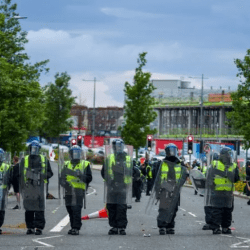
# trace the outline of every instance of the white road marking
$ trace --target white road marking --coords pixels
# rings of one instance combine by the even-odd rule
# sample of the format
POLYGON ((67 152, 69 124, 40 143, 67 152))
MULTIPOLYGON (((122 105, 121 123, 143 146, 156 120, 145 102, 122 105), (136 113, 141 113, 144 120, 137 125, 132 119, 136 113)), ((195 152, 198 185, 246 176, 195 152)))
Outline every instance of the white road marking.
POLYGON ((198 217, 196 215, 190 212, 187 212, 194 217, 198 217))
POLYGON ((236 243, 230 246, 232 248, 249 248, 250 246, 248 245, 249 246, 244 245, 246 246, 239 246, 242 244, 246 243, 250 243, 250 239, 249 238, 235 237, 238 239, 244 239, 244 241, 242 242, 236 243))
POLYGON ((206 224, 204 221, 196 221, 197 223, 201 223, 206 224))
POLYGON ((32 241, 40 244, 44 246, 37 246, 35 247, 44 247, 45 246, 46 247, 53 247, 55 246, 39 241, 42 240, 48 239, 52 238, 61 237, 64 235, 60 235, 58 236, 54 236, 42 238, 35 239, 32 241))
MULTIPOLYGON (((69 215, 66 215, 55 227, 50 230, 50 232, 59 232, 69 223, 70 219, 69 220, 69 215)), ((92 192, 86 195, 88 196, 93 194, 96 193, 96 189, 95 189, 91 187, 89 188, 93 189, 93 192, 92 192)))
POLYGON ((180 207, 180 208, 182 211, 186 211, 186 210, 180 207))

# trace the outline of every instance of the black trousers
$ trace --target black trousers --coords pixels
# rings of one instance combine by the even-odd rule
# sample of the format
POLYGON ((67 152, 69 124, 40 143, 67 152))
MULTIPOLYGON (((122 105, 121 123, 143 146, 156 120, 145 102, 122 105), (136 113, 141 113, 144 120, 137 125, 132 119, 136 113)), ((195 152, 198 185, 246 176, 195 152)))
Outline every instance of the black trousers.
POLYGON ((1 228, 4 222, 5 215, 5 211, 0 211, 0 228, 1 228))
POLYGON ((25 220, 27 228, 33 229, 36 228, 43 230, 45 226, 46 220, 45 222, 45 218, 44 211, 25 211, 25 220))
POLYGON ((109 224, 111 227, 118 228, 126 228, 127 226, 128 221, 127 220, 127 204, 115 204, 107 203, 106 209, 107 207, 108 213, 109 224))
POLYGON ((232 218, 232 214, 234 207, 233 205, 231 208, 225 207, 222 208, 214 207, 211 208, 211 223, 210 225, 212 229, 216 229, 221 227, 220 226, 223 228, 227 228, 231 226, 232 218))
POLYGON ((140 200, 142 191, 142 184, 141 180, 137 181, 134 181, 133 184, 133 197, 136 197, 136 199, 140 200))
POLYGON ((153 179, 147 179, 147 185, 146 194, 148 195, 151 190, 152 190, 154 182, 153 179))
POLYGON ((175 226, 175 219, 178 209, 178 207, 179 203, 177 203, 175 208, 174 209, 172 218, 170 222, 171 223, 168 223, 163 219, 168 211, 164 209, 160 208, 158 211, 159 213, 157 218, 157 222, 158 228, 167 228, 165 229, 174 228, 175 226))
POLYGON ((70 218, 70 223, 72 230, 73 228, 79 230, 80 230, 82 225, 81 218, 81 214, 82 206, 78 205, 74 206, 66 206, 66 208, 70 218))
POLYGON ((205 220, 206 224, 211 224, 212 222, 212 211, 211 213, 212 207, 210 206, 204 206, 205 216, 205 220))

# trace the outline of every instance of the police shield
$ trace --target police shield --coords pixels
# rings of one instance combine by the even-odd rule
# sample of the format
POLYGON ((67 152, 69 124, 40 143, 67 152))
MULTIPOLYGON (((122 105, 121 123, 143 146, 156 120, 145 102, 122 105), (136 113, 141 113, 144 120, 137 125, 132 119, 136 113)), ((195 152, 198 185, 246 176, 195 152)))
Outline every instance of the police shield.
POLYGON ((123 150, 119 151, 115 151, 112 147, 107 145, 105 148, 104 172, 104 202, 114 204, 128 204, 132 203, 132 184, 133 164, 132 160, 133 152, 133 147, 126 145, 123 150))
POLYGON ((206 181, 205 198, 205 206, 218 207, 226 207, 231 208, 233 204, 233 199, 234 183, 236 163, 227 164, 223 164, 219 157, 219 155, 217 152, 213 152, 212 160, 210 166, 207 171, 206 181))
MULTIPOLYGON (((8 187, 10 171, 9 163, 8 165, 4 159, 0 164, 1 164, 0 169, 0 211, 4 211, 7 205, 8 191, 8 187)), ((5 159, 6 159, 6 154, 4 158, 5 159)))
POLYGON ((84 161, 84 154, 82 150, 80 150, 78 155, 71 155, 67 152, 60 151, 59 164, 59 180, 60 196, 66 206, 75 206, 77 205, 86 207, 86 192, 87 186, 85 178, 84 173, 85 168, 88 162, 84 161))
POLYGON ((192 184, 192 185, 197 192, 202 195, 204 195, 205 191, 205 184, 206 180, 205 175, 198 170, 191 170, 190 173, 189 177, 190 177, 192 184))
POLYGON ((21 196, 21 206, 23 210, 30 211, 44 211, 46 204, 46 194, 47 172, 47 159, 44 155, 40 154, 41 155, 24 155, 21 160, 20 164, 19 189, 21 196))
POLYGON ((188 175, 186 168, 178 164, 171 162, 167 161, 163 161, 160 166, 155 181, 153 189, 146 208, 146 213, 151 214, 158 206, 158 211, 159 213, 157 219, 166 223, 170 223, 174 214, 175 209, 178 204, 180 195, 181 188, 184 184, 188 175))

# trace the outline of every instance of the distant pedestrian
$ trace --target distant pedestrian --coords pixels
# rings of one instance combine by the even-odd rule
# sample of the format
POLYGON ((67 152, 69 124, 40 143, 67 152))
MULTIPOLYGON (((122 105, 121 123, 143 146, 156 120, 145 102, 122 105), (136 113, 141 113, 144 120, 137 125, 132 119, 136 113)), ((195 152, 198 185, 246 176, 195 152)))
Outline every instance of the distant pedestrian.
POLYGON ((13 159, 13 164, 11 168, 11 174, 10 172, 11 179, 11 183, 13 187, 14 193, 16 197, 16 202, 17 202, 13 209, 19 209, 20 207, 20 201, 19 184, 19 169, 20 167, 19 162, 19 158, 18 156, 14 156, 13 159))

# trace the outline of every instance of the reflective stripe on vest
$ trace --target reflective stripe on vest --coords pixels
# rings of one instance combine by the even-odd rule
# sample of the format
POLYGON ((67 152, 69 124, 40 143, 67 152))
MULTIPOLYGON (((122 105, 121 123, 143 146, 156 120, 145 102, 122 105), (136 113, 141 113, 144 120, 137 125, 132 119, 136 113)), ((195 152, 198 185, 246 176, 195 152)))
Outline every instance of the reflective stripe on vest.
MULTIPOLYGON (((24 182, 26 182, 27 181, 26 176, 27 169, 29 168, 29 155, 27 155, 26 157, 25 155, 24 162, 24 182)), ((47 173, 46 172, 46 166, 45 162, 46 160, 45 156, 41 155, 40 154, 41 159, 42 173, 43 174, 47 173)), ((47 179, 44 179, 44 183, 47 183, 47 179)))
POLYGON ((147 175, 147 179, 152 179, 153 177, 152 171, 152 167, 149 165, 147 165, 146 169, 149 169, 149 174, 147 175))
MULTIPOLYGON (((114 180, 114 176, 112 168, 113 163, 115 166, 115 156, 116 155, 112 154, 111 153, 110 158, 108 169, 108 174, 112 180, 114 180)), ((124 183, 127 184, 132 183, 132 176, 124 176, 124 183)), ((130 156, 126 156, 126 166, 129 170, 131 167, 131 160, 130 156)))
MULTIPOLYGON (((167 180, 168 176, 169 168, 167 163, 165 162, 162 163, 161 172, 161 178, 162 182, 163 180, 167 180)), ((182 169, 180 164, 178 164, 178 165, 174 167, 175 172, 175 176, 176 180, 179 180, 181 176, 182 169)))
MULTIPOLYGON (((69 184, 69 185, 76 189, 81 189, 85 190, 86 185, 84 184, 86 183, 81 182, 79 177, 74 176, 70 175, 68 175, 66 176, 66 180, 69 184)), ((74 171, 79 170, 80 170, 83 174, 86 167, 91 163, 88 161, 82 161, 73 168, 73 166, 70 161, 66 161, 65 164, 67 168, 74 171)))
MULTIPOLYGON (((0 172, 5 173, 3 172, 7 172, 10 166, 8 164, 4 163, 3 162, 0 168, 0 172)), ((1 185, 3 189, 6 189, 7 187, 7 185, 1 185)))
MULTIPOLYGON (((231 182, 228 178, 217 175, 215 175, 214 178, 215 190, 218 191, 234 191, 234 183, 231 182)), ((213 167, 223 172, 225 171, 225 165, 219 161, 213 161, 213 167)), ((228 169, 227 168, 228 172, 233 172, 236 167, 237 167, 236 163, 234 163, 228 169)))

